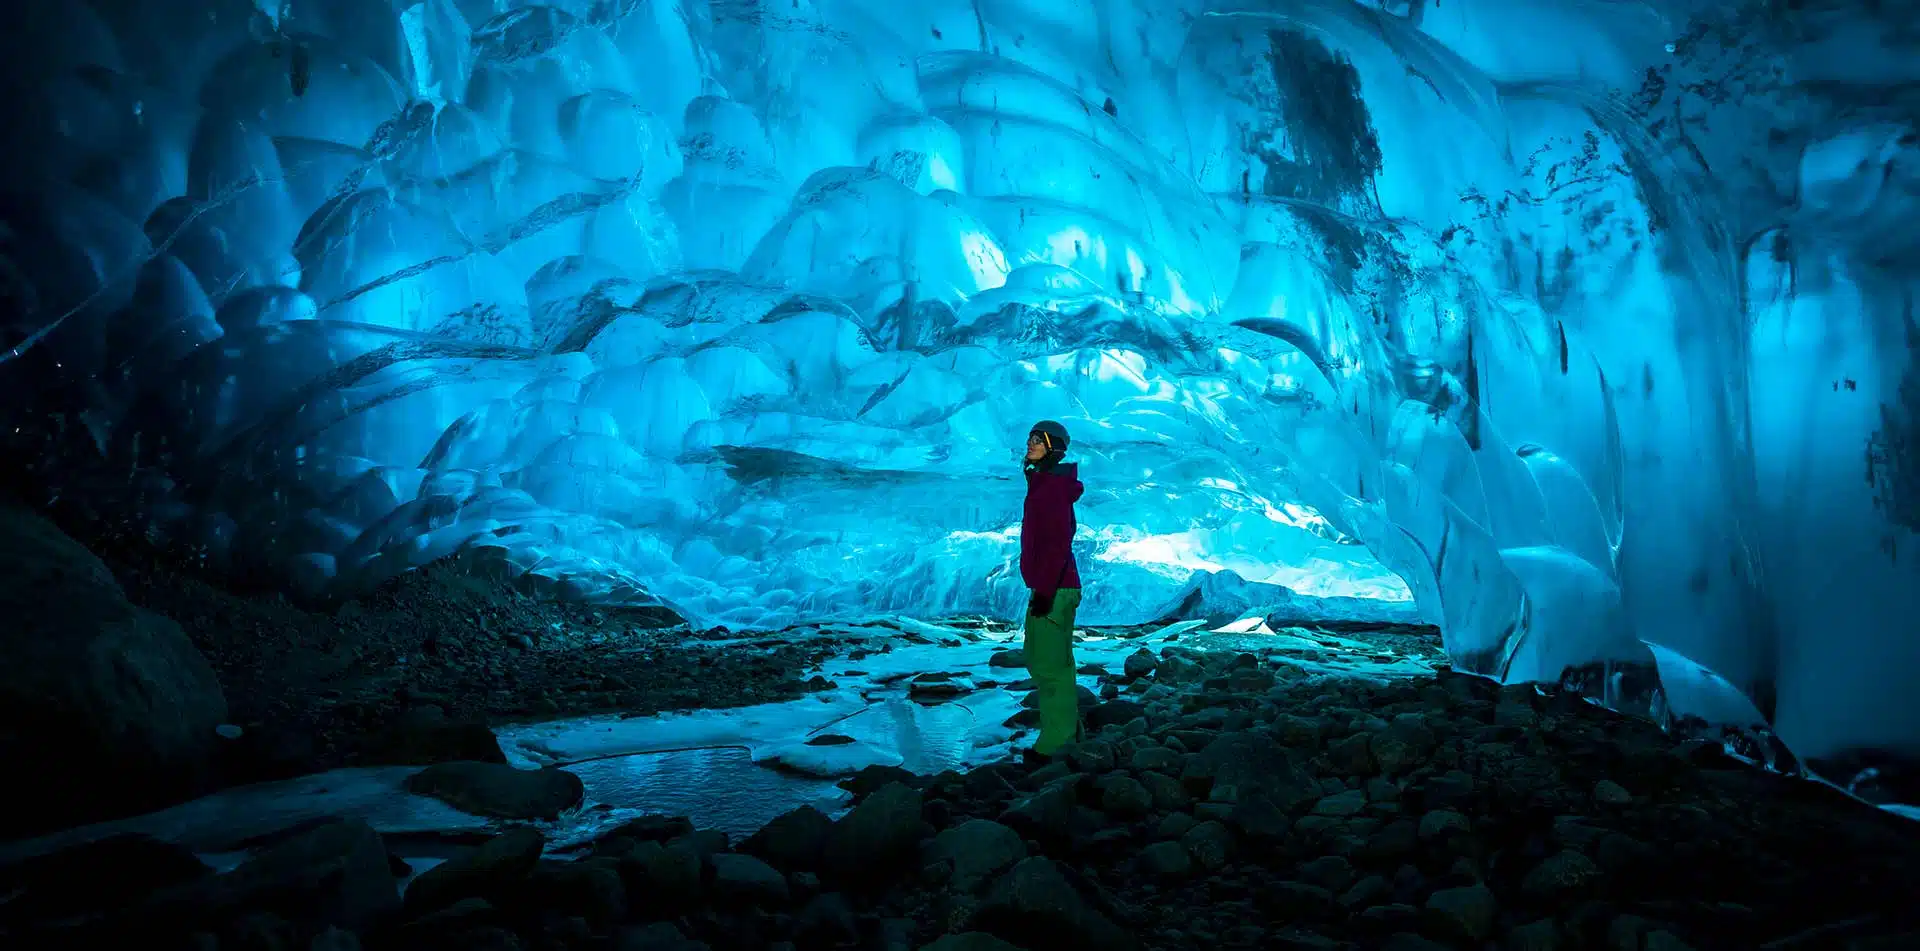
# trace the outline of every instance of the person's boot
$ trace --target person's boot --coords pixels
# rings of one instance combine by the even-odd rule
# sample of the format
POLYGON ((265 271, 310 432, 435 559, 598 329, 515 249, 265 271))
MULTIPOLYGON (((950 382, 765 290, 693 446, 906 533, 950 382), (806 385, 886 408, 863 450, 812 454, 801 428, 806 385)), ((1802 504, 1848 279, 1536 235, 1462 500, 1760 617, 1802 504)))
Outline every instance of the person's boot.
POLYGON ((1030 771, 1036 771, 1052 763, 1054 758, 1050 755, 1041 753, 1030 747, 1021 749, 1021 764, 1030 771))

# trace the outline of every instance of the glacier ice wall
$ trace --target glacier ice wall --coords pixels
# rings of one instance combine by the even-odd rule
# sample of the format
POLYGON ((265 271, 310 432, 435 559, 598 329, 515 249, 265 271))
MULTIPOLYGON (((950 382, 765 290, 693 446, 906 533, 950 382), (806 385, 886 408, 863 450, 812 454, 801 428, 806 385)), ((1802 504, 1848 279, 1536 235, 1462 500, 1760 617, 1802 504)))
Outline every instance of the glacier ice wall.
POLYGON ((1920 749, 1920 707, 1905 697, 1915 639, 1913 310, 1920 166, 1914 25, 1899 6, 1381 0, 981 0, 903 4, 871 0, 212 0, 165 11, 135 0, 31 1, 10 7, 0 49, 11 149, 0 154, 9 403, 23 414, 67 408, 152 531, 316 590, 350 590, 464 548, 588 598, 667 602, 704 624, 756 625, 851 612, 1012 610, 1016 445, 1033 418, 1061 418, 1074 430, 1092 490, 1081 507, 1092 619, 1129 620, 1197 570, 1227 569, 1315 593, 1411 597, 1442 626, 1458 664, 1503 678, 1557 680, 1567 668, 1652 665, 1651 643, 1734 682, 1803 754, 1860 746, 1920 749))

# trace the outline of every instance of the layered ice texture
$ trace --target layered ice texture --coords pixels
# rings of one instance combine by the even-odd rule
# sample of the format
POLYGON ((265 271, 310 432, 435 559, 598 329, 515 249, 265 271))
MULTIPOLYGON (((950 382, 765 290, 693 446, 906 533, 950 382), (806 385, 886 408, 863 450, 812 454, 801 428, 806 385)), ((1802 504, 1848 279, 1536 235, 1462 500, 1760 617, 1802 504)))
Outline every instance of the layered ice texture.
POLYGON ((1017 610, 1018 446, 1035 418, 1067 423, 1090 488, 1080 507, 1088 621, 1137 622, 1205 570, 1321 595, 1413 599, 1462 667, 1510 680, 1558 680, 1565 669, 1699 665, 1698 682, 1732 684, 1804 755, 1863 746, 1920 749, 1913 528, 1920 524, 1912 353, 1920 181, 1920 41, 1900 4, 1701 5, 1557 0, 919 0, 256 0, 19 0, 0 16, 7 131, 0 284, 12 306, 4 382, 85 401, 73 419, 116 464, 150 529, 317 591, 353 591, 465 547, 573 596, 669 605, 697 623, 743 627, 876 613, 936 615, 1017 610))

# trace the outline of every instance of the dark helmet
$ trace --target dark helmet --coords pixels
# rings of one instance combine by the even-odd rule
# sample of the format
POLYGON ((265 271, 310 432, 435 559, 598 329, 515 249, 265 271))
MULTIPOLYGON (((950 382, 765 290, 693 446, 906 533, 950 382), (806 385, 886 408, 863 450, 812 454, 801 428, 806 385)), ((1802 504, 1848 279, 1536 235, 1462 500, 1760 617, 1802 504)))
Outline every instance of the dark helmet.
POLYGON ((1067 430, 1061 423, 1050 420, 1043 420, 1033 425, 1029 435, 1040 435, 1044 439, 1046 447, 1051 453, 1064 453, 1070 445, 1070 438, 1067 430))

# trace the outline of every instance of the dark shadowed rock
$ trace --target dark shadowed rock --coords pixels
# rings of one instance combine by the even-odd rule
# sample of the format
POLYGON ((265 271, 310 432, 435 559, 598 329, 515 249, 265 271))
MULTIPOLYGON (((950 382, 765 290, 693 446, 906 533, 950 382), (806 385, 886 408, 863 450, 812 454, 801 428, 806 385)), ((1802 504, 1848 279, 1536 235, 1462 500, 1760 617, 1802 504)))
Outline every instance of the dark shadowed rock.
POLYGON ((658 842, 644 842, 619 860, 619 871, 635 903, 652 913, 670 914, 696 903, 705 891, 705 867, 701 856, 686 844, 664 845, 658 842))
POLYGON ((951 863, 953 870, 950 884, 954 889, 965 892, 973 891, 990 878, 1026 858, 1028 853, 1024 840, 1011 828, 991 820, 974 819, 940 833, 934 840, 927 858, 951 863))
POLYGON ((49 522, 18 508, 0 506, 0 689, 0 720, 15 726, 0 732, 0 757, 16 777, 9 791, 10 806, 0 816, 0 837, 30 833, 74 823, 155 808, 198 792, 207 777, 228 707, 213 669, 176 623, 130 604, 105 564, 49 522))
POLYGON ((740 851, 756 856, 778 868, 790 871, 812 870, 816 868, 834 826, 833 820, 814 806, 804 805, 779 816, 741 843, 740 851))
POLYGON ((616 932, 608 946, 611 951, 710 951, 710 945, 687 937, 674 924, 667 922, 659 922, 649 925, 624 928, 616 932))
POLYGON ((975 927, 1019 945, 1092 951, 1120 951, 1139 947, 1133 935, 1096 909, 1053 861, 1039 856, 1021 861, 995 881, 975 917, 975 927))
POLYGON ((407 887, 403 902, 407 912, 415 916, 447 907, 467 898, 492 898, 524 879, 537 864, 544 848, 545 836, 537 830, 522 826, 495 837, 466 853, 453 857, 418 876, 407 887))
POLYGON ((87 911, 101 911, 122 907, 155 891, 192 882, 213 874, 213 870, 188 849, 143 835, 119 835, 0 867, 0 893, 13 897, 0 905, 0 924, 55 919, 87 911))
POLYGON ((492 731, 482 722, 449 720, 438 706, 423 705, 408 709, 392 724, 369 740, 365 761, 371 764, 420 765, 466 761, 505 764, 506 760, 492 731))
POLYGON ((1449 938, 1477 943, 1484 941, 1491 935, 1498 913, 1498 902, 1492 891, 1483 884, 1440 890, 1429 897, 1426 907, 1428 921, 1435 931, 1449 938))
POLYGON ((801 910, 796 923, 796 938, 806 947, 832 948, 858 944, 860 936, 860 924, 853 907, 845 895, 837 892, 828 892, 816 896, 801 910))
POLYGON ((1086 728, 1091 731, 1102 730, 1110 726, 1124 725, 1147 714, 1143 704, 1129 700, 1115 699, 1096 704, 1087 709, 1084 717, 1086 728))
POLYGON ((594 933, 602 933, 625 917, 628 903, 626 886, 617 859, 595 858, 576 862, 551 861, 538 863, 528 879, 526 891, 515 904, 529 905, 538 912, 580 918, 594 933))
POLYGON ((993 935, 982 932, 967 932, 946 935, 929 944, 923 946, 919 951, 1026 951, 1020 947, 993 935))
POLYGON ((900 783, 890 783, 872 794, 837 822, 828 838, 823 857, 823 873, 845 879, 878 879, 912 866, 923 833, 922 796, 919 791, 900 783))
POLYGON ((1313 777, 1293 764, 1286 750, 1265 733, 1243 731, 1220 734, 1189 758, 1181 779, 1183 784, 1198 796, 1219 788, 1232 787, 1240 799, 1257 794, 1270 798, 1283 809, 1290 809, 1320 796, 1319 785, 1313 777))
POLYGON ((398 908, 400 901, 390 870, 387 850, 379 834, 361 820, 324 822, 280 841, 228 873, 159 893, 152 905, 163 921, 216 921, 262 910, 292 921, 362 930, 398 908))
POLYGON ((435 798, 471 814, 496 818, 552 820, 582 802, 584 787, 578 776, 563 769, 520 770, 502 763, 454 762, 430 766, 409 778, 406 786, 410 792, 435 798))
POLYGON ((777 870, 763 861, 750 855, 732 854, 720 854, 713 857, 713 888, 716 896, 722 899, 754 907, 769 908, 784 906, 790 899, 790 890, 785 877, 777 870))

